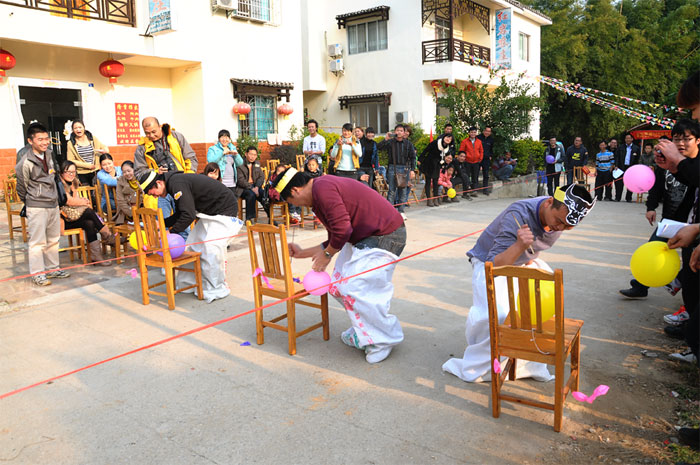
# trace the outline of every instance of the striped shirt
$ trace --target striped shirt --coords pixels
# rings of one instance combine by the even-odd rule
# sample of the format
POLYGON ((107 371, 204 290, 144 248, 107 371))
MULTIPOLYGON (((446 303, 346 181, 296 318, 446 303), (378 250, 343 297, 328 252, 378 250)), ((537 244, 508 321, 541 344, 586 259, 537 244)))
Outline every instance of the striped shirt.
POLYGON ((84 146, 80 145, 76 145, 76 149, 80 157, 87 163, 94 164, 94 149, 91 144, 84 146))
POLYGON ((596 155, 596 166, 599 171, 608 171, 612 168, 613 160, 614 162, 614 157, 613 153, 607 151, 605 152, 601 152, 596 155))

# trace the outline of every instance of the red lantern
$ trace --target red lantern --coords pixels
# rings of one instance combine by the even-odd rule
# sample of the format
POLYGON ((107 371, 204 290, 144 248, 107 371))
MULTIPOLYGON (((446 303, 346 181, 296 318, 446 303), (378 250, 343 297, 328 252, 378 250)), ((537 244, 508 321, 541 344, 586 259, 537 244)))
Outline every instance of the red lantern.
POLYGON ((438 80, 432 80, 431 83, 431 88, 432 86, 435 90, 436 89, 442 86, 442 81, 438 80))
POLYGON ((291 105, 285 103, 278 108, 278 114, 283 115, 284 119, 288 119, 289 115, 293 113, 293 109, 291 105))
POLYGON ((9 52, 3 49, 0 49, 0 81, 1 83, 6 75, 5 71, 13 68, 16 64, 16 60, 14 56, 9 52))
POLYGON ((123 64, 118 61, 109 59, 103 62, 99 66, 99 71, 102 76, 109 78, 109 83, 114 85, 117 81, 117 78, 123 74, 125 69, 123 64))
POLYGON ((251 109, 250 105, 245 102, 240 102, 233 106, 233 112, 238 115, 239 119, 240 120, 244 120, 246 119, 246 115, 250 113, 251 109))

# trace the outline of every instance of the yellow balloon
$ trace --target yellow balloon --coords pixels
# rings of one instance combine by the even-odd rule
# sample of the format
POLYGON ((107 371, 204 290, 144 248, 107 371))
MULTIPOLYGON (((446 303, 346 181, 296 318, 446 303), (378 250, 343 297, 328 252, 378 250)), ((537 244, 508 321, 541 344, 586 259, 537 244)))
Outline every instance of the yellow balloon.
POLYGON ((637 249, 631 257, 630 268, 634 278, 642 284, 649 287, 658 287, 663 286, 671 282, 677 275, 681 268, 681 264, 679 256, 677 252, 668 248, 667 243, 660 241, 652 241, 644 244, 637 249))
MULTIPOLYGON (((555 287, 553 281, 540 281, 541 310, 542 322, 547 321, 553 317, 555 313, 555 287)), ((535 283, 532 279, 529 283, 529 293, 531 320, 531 324, 534 326, 537 322, 536 312, 535 283)), ((516 308, 520 314, 520 301, 519 296, 516 296, 516 308)))
POLYGON ((456 196, 456 192, 454 188, 451 188, 447 190, 447 196, 450 198, 454 198, 456 196))
MULTIPOLYGON (((130 245, 134 250, 138 250, 138 244, 135 230, 134 233, 133 231, 129 236, 128 241, 130 245)), ((142 236, 144 244, 146 241, 146 236, 144 231, 141 231, 142 236)))

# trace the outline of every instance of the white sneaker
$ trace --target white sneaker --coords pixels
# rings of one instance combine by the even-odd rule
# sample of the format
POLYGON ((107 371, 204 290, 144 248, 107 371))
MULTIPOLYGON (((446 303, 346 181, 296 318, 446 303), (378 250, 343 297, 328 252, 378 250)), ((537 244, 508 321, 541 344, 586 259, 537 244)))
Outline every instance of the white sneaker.
POLYGON ((681 306, 677 312, 670 314, 664 315, 663 319, 667 324, 676 326, 683 323, 689 319, 689 315, 684 306, 681 306))
POLYGON ((366 356, 366 361, 371 364, 378 363, 382 361, 387 358, 390 354, 394 346, 386 346, 370 345, 365 348, 366 356))
POLYGON ((686 349, 686 350, 682 352, 669 354, 670 359, 684 362, 693 364, 697 364, 697 359, 690 349, 686 349))
POLYGON ((404 213, 400 213, 402 218, 403 218, 404 221, 407 221, 408 218, 407 217, 404 213))

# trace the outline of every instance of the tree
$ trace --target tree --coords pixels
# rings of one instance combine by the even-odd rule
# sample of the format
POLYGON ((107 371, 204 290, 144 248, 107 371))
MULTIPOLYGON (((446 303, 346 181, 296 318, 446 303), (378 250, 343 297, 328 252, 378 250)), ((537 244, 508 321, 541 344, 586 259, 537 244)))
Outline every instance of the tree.
MULTIPOLYGON (((492 72, 489 83, 484 84, 471 80, 465 88, 449 85, 443 87, 445 91, 443 96, 437 98, 437 103, 450 111, 450 118, 456 137, 462 138, 467 137, 469 126, 476 126, 481 129, 487 126, 492 127, 494 138, 494 151, 498 154, 510 149, 512 142, 527 135, 529 128, 535 119, 535 112, 540 110, 542 99, 532 94, 533 85, 524 82, 522 75, 506 79, 505 75, 498 78, 492 72), (489 85, 497 79, 498 85, 490 91, 489 85)), ((436 127, 443 128, 447 118, 436 116, 436 127)))

